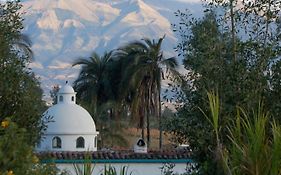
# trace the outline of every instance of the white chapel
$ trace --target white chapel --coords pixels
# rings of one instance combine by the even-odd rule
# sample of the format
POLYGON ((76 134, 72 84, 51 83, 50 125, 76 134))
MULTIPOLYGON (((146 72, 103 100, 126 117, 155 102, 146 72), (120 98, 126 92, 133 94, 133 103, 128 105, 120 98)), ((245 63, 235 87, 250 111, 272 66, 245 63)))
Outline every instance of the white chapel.
POLYGON ((97 137, 98 133, 93 119, 89 113, 85 109, 80 106, 76 104, 76 93, 72 87, 66 83, 66 85, 60 88, 57 94, 57 103, 48 109, 43 115, 44 118, 48 120, 46 129, 43 134, 41 141, 36 148, 38 152, 42 151, 97 151, 97 137))
POLYGON ((57 94, 57 103, 48 109, 43 115, 43 120, 47 120, 46 126, 46 130, 43 131, 42 138, 36 148, 37 156, 41 158, 41 163, 55 163, 58 168, 63 172, 66 171, 71 174, 76 174, 74 164, 81 166, 84 166, 83 161, 86 153, 91 156, 91 165, 93 167, 93 174, 100 174, 107 165, 117 168, 117 171, 124 170, 122 164, 127 165, 132 174, 148 174, 161 175, 162 173, 160 169, 165 163, 174 163, 175 167, 174 168, 175 172, 182 173, 186 172, 187 163, 192 163, 189 151, 178 152, 172 150, 167 152, 157 151, 148 151, 147 146, 144 140, 140 138, 133 147, 133 150, 108 150, 97 150, 97 137, 98 133, 94 121, 89 113, 82 107, 76 104, 76 94, 74 90, 70 85, 66 84, 65 86, 61 87, 57 94))

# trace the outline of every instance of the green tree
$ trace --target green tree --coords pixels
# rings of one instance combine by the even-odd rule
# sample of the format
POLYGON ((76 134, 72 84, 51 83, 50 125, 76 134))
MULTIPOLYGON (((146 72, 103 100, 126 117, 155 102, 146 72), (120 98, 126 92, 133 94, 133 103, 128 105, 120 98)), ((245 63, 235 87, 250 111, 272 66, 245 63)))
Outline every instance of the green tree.
POLYGON ((223 106, 220 111, 221 118, 220 129, 221 134, 220 143, 228 143, 226 125, 236 113, 236 106, 244 106, 246 110, 250 110, 254 108, 259 104, 260 100, 264 101, 266 107, 271 111, 277 111, 272 104, 272 95, 279 92, 275 87, 278 81, 278 70, 276 66, 280 56, 280 24, 278 15, 279 13, 280 1, 263 1, 247 2, 243 1, 239 4, 234 0, 228 1, 209 1, 206 7, 205 16, 201 19, 195 19, 189 14, 178 11, 176 15, 180 18, 181 22, 177 25, 174 25, 174 29, 181 37, 181 41, 178 46, 178 50, 184 57, 184 66, 190 72, 187 76, 187 82, 182 89, 185 93, 184 105, 179 111, 176 117, 168 122, 167 128, 178 136, 179 142, 188 141, 194 151, 195 156, 200 164, 202 169, 205 174, 219 174, 220 168, 216 168, 215 162, 210 151, 215 149, 216 142, 214 136, 211 131, 213 130, 199 108, 206 113, 208 110, 208 101, 205 95, 206 91, 215 89, 220 95, 220 101, 223 106))
POLYGON ((12 174, 30 175, 31 174, 38 175, 47 174, 54 175, 58 173, 58 169, 53 165, 46 165, 40 164, 39 159, 33 152, 33 145, 30 145, 29 138, 29 134, 26 129, 21 128, 20 129, 16 123, 12 122, 10 118, 7 118, 1 121, 0 132, 0 169, 1 167, 0 173, 1 175, 12 174))
POLYGON ((21 31, 23 27, 21 15, 19 11, 22 5, 17 1, 8 1, 0 4, 0 61, 0 102, 1 100, 0 109, 0 119, 3 120, 4 118, 12 116, 14 121, 22 128, 26 128, 29 132, 30 144, 34 144, 38 139, 42 128, 39 120, 44 109, 44 104, 42 100, 42 91, 39 83, 35 76, 28 68, 28 64, 31 58, 32 53, 30 49, 30 42, 25 35, 22 35, 21 31))
POLYGON ((280 60, 273 64, 272 67, 272 74, 270 77, 269 81, 271 86, 271 90, 267 98, 270 99, 269 102, 270 109, 270 113, 274 115, 275 116, 281 116, 281 103, 279 102, 281 98, 281 62, 280 60))
MULTIPOLYGON (((139 119, 141 127, 144 128, 144 121, 146 117, 147 133, 147 140, 148 146, 150 143, 150 116, 157 116, 159 119, 159 123, 160 135, 159 144, 160 150, 162 147, 162 133, 161 100, 161 86, 162 78, 164 78, 164 70, 170 73, 170 75, 178 78, 179 74, 176 70, 178 64, 174 57, 169 58, 165 58, 161 49, 162 43, 165 37, 163 37, 156 41, 147 38, 142 41, 138 41, 132 42, 120 49, 128 55, 129 59, 133 59, 132 64, 128 65, 126 74, 130 77, 126 81, 130 84, 133 89, 135 89, 133 99, 133 105, 136 105, 132 110, 136 112, 132 115, 139 116, 139 119)), ((144 132, 142 132, 142 137, 144 136, 144 132)))
POLYGON ((119 120, 118 115, 116 111, 119 111, 118 107, 121 106, 119 103, 118 87, 120 78, 119 79, 118 63, 113 59, 117 59, 115 51, 111 51, 101 56, 94 52, 89 59, 85 58, 81 58, 76 61, 72 66, 81 65, 82 67, 80 73, 78 77, 74 83, 74 89, 76 90, 78 99, 84 107, 90 111, 94 117, 101 132, 101 146, 113 146, 114 144, 123 146, 127 144, 127 142, 122 135, 122 131, 119 126, 119 120))
POLYGON ((112 60, 113 54, 112 52, 106 53, 102 56, 99 56, 97 53, 93 52, 89 59, 85 58, 81 58, 76 61, 73 65, 73 66, 80 65, 82 66, 80 73, 78 77, 75 81, 74 84, 74 88, 77 92, 77 97, 82 100, 90 104, 90 107, 94 110, 92 110, 95 117, 96 117, 97 112, 101 105, 105 103, 109 98, 109 96, 111 93, 110 83, 108 77, 108 66, 109 64, 112 60))

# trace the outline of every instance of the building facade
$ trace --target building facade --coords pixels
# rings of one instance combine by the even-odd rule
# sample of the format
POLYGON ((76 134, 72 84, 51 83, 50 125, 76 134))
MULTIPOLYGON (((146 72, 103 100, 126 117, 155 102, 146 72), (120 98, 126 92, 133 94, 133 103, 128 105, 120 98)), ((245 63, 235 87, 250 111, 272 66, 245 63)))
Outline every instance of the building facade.
POLYGON ((138 139, 132 150, 119 151, 115 150, 111 150, 103 151, 97 150, 97 137, 99 133, 96 129, 95 123, 90 114, 82 107, 76 104, 76 94, 74 90, 70 85, 66 84, 59 91, 57 95, 57 103, 48 109, 43 115, 43 119, 46 124, 46 129, 43 134, 40 144, 38 144, 36 148, 37 154, 42 163, 55 163, 58 168, 62 171, 66 171, 70 175, 76 175, 75 171, 75 167, 79 167, 82 169, 85 164, 90 162, 93 169, 93 175, 100 175, 106 167, 114 167, 119 173, 121 168, 127 167, 129 174, 136 175, 141 175, 145 174, 152 175, 160 175, 164 173, 162 169, 167 165, 172 165, 174 172, 180 173, 184 173, 189 166, 193 164, 190 158, 190 151, 184 150, 178 151, 174 150, 164 151, 154 151, 148 150, 146 143, 142 138, 138 139))

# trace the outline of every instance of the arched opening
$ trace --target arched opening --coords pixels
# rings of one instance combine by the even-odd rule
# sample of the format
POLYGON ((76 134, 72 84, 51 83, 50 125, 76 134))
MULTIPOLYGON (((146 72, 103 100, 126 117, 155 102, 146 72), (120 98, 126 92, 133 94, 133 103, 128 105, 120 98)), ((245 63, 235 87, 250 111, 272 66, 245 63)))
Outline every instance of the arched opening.
POLYGON ((52 148, 61 148, 61 144, 62 146, 61 142, 62 143, 60 138, 56 136, 56 138, 55 136, 52 140, 52 148))
POLYGON ((85 141, 83 137, 78 137, 76 141, 76 148, 84 148, 85 146, 85 141))
POLYGON ((143 139, 139 139, 137 143, 137 146, 142 147, 146 146, 145 145, 145 143, 143 139))
POLYGON ((74 96, 72 96, 71 99, 71 101, 74 101, 74 96))
POLYGON ((63 96, 59 96, 59 101, 62 102, 63 100, 63 96))

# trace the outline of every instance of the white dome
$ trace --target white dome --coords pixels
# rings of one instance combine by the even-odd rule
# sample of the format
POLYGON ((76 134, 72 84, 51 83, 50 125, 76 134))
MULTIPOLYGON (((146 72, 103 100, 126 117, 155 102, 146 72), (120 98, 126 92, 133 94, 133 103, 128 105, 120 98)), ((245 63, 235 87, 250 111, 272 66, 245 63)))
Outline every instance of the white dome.
POLYGON ((57 151, 97 151, 97 138, 98 132, 96 131, 96 127, 94 121, 89 113, 83 108, 75 103, 75 93, 72 87, 67 84, 59 90, 57 97, 58 97, 57 104, 49 108, 43 115, 44 119, 48 122, 46 123, 47 127, 42 136, 43 136, 40 143, 35 150, 39 151, 46 151, 50 150, 57 151))
POLYGON ((71 94, 75 93, 74 89, 69 85, 67 84, 62 87, 60 89, 58 93, 61 94, 71 94))
POLYGON ((44 117, 50 117, 51 122, 47 123, 47 129, 45 133, 43 134, 95 134, 96 132, 96 127, 94 121, 90 115, 85 109, 78 105, 74 104, 70 104, 60 103, 62 104, 58 104, 51 107, 44 113, 44 117))

